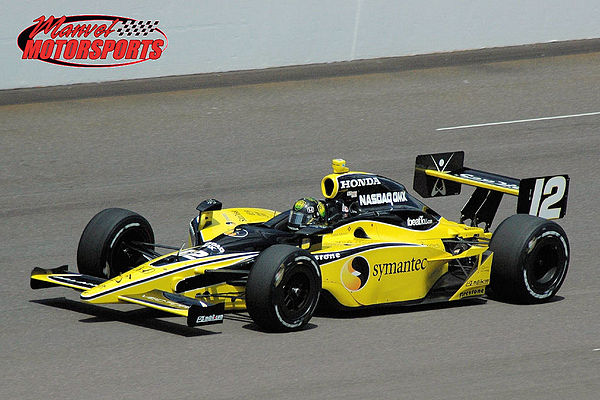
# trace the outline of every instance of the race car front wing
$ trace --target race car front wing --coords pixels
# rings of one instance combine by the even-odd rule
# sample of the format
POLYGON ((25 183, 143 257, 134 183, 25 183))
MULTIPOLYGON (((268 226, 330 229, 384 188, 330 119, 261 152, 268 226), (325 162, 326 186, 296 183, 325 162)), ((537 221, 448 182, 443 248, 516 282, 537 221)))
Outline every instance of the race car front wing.
MULTIPOLYGON (((120 301, 139 305, 186 317, 188 327, 222 323, 224 316, 224 302, 213 303, 199 300, 182 295, 158 290, 152 290, 144 293, 134 294, 124 294, 117 297, 120 301)), ((82 292, 95 287, 107 281, 107 279, 71 272, 69 272, 67 264, 59 267, 51 269, 36 268, 31 272, 30 285, 32 289, 38 289, 59 286, 68 287, 82 292)))

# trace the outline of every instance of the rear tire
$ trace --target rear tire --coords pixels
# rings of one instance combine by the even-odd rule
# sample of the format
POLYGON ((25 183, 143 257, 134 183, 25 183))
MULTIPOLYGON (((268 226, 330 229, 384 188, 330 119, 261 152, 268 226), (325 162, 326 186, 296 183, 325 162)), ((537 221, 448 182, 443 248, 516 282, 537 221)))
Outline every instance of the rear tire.
POLYGON ((77 265, 80 273, 104 278, 112 278, 146 261, 139 253, 128 251, 126 244, 132 241, 154 243, 154 233, 148 221, 143 217, 135 212, 119 208, 108 208, 95 215, 86 226, 80 239, 77 252, 77 265))
POLYGON ((318 302, 322 284, 320 267, 314 258, 309 252, 290 245, 275 245, 268 248, 261 253, 250 271, 246 288, 246 304, 248 312, 256 324, 267 331, 282 332, 296 331, 302 329, 312 317, 318 302))
POLYGON ((524 304, 541 303, 550 300, 558 291, 566 276, 570 257, 569 243, 565 232, 557 223, 537 217, 525 214, 517 214, 508 218, 501 223, 493 234, 490 244, 490 249, 494 252, 493 257, 490 284, 493 294, 505 301, 524 304))

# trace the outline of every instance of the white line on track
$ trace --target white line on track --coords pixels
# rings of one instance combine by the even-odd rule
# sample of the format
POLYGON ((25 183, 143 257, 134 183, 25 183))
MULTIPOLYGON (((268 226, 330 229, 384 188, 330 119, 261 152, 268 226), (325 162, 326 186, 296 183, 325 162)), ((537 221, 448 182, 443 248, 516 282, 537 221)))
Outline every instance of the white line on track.
POLYGON ((587 113, 575 114, 568 115, 564 115, 545 117, 517 120, 485 123, 468 125, 450 127, 438 128, 435 130, 437 131, 454 130, 470 128, 491 126, 531 122, 548 120, 572 118, 588 116, 596 115, 600 115, 600 112, 591 112, 587 113))

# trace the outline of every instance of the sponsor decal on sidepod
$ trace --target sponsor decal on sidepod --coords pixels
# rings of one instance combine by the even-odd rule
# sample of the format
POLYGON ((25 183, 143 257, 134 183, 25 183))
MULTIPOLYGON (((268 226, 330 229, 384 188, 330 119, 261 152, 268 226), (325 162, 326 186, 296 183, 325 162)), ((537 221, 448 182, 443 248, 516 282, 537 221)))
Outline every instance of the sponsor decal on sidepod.
POLYGON ((374 193, 373 194, 359 195, 359 203, 361 206, 368 205, 393 204, 407 201, 406 194, 404 191, 400 192, 374 193))
POLYGON ((428 262, 427 258, 419 259, 415 259, 413 256, 412 260, 375 264, 373 267, 373 276, 378 278, 379 282, 384 275, 393 275, 422 270, 426 270, 428 262))
POLYGON ((374 177, 368 177, 364 178, 360 178, 345 180, 339 180, 340 189, 344 189, 360 187, 376 185, 381 184, 378 178, 374 177))
POLYGON ((412 226, 419 226, 431 224, 434 220, 426 218, 422 215, 417 218, 413 219, 409 218, 407 218, 407 226, 411 227, 412 226))
POLYGON ((363 288, 368 281, 370 268, 368 261, 364 257, 358 256, 347 261, 343 266, 341 270, 341 282, 346 289, 351 292, 355 292, 363 288))

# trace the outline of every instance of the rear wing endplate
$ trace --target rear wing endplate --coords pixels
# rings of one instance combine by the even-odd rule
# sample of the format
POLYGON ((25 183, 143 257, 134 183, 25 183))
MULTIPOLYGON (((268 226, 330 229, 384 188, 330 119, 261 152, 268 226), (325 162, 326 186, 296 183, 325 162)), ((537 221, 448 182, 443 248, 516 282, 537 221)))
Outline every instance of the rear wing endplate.
POLYGON ((462 215, 461 221, 471 220, 473 226, 484 222, 488 228, 496 212, 503 194, 518 196, 517 213, 529 214, 548 219, 562 218, 566 214, 569 180, 569 175, 560 175, 521 179, 514 178, 470 168, 464 166, 464 151, 420 155, 416 158, 413 188, 420 195, 425 198, 460 194, 462 185, 475 186, 476 190, 461 211, 462 215))

